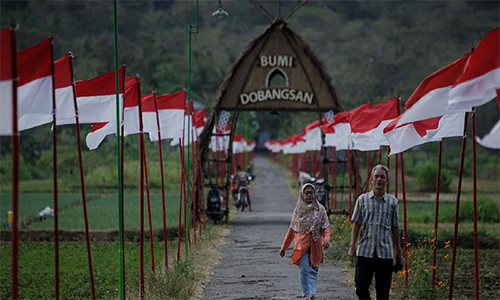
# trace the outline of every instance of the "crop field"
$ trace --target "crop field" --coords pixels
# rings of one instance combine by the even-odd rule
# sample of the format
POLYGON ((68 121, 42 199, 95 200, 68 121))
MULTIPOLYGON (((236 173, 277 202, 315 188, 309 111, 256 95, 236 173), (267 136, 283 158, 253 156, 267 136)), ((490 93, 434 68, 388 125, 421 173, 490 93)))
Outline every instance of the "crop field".
MULTIPOLYGON (((94 194, 87 197, 90 199, 95 198, 87 202, 87 210, 90 230, 105 230, 118 228, 118 207, 116 194, 110 194, 97 198, 94 194)), ((81 202, 81 194, 59 194, 59 201, 60 210, 59 215, 59 228, 63 230, 84 230, 83 205, 77 205, 62 209, 66 205, 81 202)), ((19 206, 21 224, 23 219, 36 215, 39 211, 47 206, 53 207, 53 198, 52 194, 20 194, 20 201, 19 206)), ((124 214, 125 228, 132 229, 139 229, 140 215, 139 194, 126 194, 124 198, 124 214)), ((178 195, 168 194, 165 199, 166 207, 166 214, 167 226, 173 226, 178 224, 179 199, 178 195)), ((151 194, 150 200, 151 206, 151 216, 153 227, 158 228, 163 227, 163 221, 162 198, 161 194, 151 194)), ((4 221, 7 221, 7 212, 10 207, 10 194, 1 194, 1 204, 0 213, 4 221)), ((31 224, 31 229, 44 229, 53 230, 53 218, 48 218, 31 224)), ((148 224, 148 217, 147 198, 145 194, 144 201, 145 224, 148 224)))
MULTIPOLYGON (((20 193, 19 198, 19 218, 22 223, 27 218, 36 216, 38 212, 48 206, 52 208, 53 206, 53 193, 20 193)), ((7 223, 7 213, 12 207, 11 193, 0 193, 0 214, 2 222, 1 223, 7 223)), ((59 207, 61 208, 67 205, 81 201, 81 193, 60 193, 58 196, 59 207)), ((91 193, 86 195, 88 199, 96 198, 97 194, 91 193)))
MULTIPOLYGON (((19 299, 54 299, 54 244, 47 242, 20 243, 19 254, 19 299)), ((61 242, 60 247, 60 299, 91 299, 90 281, 85 243, 61 242)), ((91 246, 95 281, 96 295, 98 299, 116 299, 118 295, 118 242, 93 242, 91 246)), ((126 275, 127 295, 137 294, 139 283, 140 248, 138 243, 125 243, 126 275)), ((4 243, 0 245, 0 299, 9 299, 11 294, 10 275, 10 244, 4 243)), ((156 241, 154 245, 155 265, 156 272, 161 272, 164 257, 163 242, 156 241)), ((144 267, 147 279, 151 281, 151 254, 149 241, 145 241, 144 250, 144 267)), ((169 264, 174 262, 177 244, 169 241, 168 247, 169 257, 169 264)))

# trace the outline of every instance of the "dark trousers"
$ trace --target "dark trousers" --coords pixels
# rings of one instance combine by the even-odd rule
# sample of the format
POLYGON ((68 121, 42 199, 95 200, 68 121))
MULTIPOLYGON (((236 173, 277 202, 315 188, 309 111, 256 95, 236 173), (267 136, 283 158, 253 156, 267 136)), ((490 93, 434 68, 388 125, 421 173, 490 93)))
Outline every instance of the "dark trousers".
POLYGON ((358 256, 357 259, 355 275, 356 293, 359 299, 371 299, 369 291, 369 288, 372 282, 373 276, 375 274, 376 299, 389 299, 389 293, 391 285, 393 259, 388 259, 372 258, 358 256))

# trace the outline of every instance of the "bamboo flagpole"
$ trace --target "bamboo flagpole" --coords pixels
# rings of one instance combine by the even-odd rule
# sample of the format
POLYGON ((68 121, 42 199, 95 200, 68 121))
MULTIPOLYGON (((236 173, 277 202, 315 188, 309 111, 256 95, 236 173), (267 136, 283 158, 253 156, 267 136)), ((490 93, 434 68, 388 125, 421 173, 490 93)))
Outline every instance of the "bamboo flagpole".
POLYGON ((18 283, 19 281, 19 263, 18 259, 19 249, 18 233, 19 223, 19 142, 18 119, 17 84, 18 86, 17 61, 17 45, 16 34, 17 26, 12 24, 9 28, 9 41, 11 49, 11 59, 12 95, 12 135, 11 139, 12 145, 12 208, 13 218, 11 236, 11 286, 12 299, 18 299, 19 295, 18 283))
MULTIPOLYGON (((190 181, 192 188, 192 194, 191 198, 192 210, 191 217, 193 229, 193 241, 195 245, 197 241, 196 230, 196 215, 197 217, 196 210, 197 206, 195 201, 196 197, 194 194, 195 190, 195 168, 196 162, 195 164, 194 138, 194 134, 193 130, 194 126, 192 126, 191 129, 191 138, 190 145, 187 147, 191 147, 191 151, 192 171, 192 176, 190 180, 190 181)), ((193 118, 193 114, 190 113, 190 117, 193 118)))
POLYGON ((161 179, 162 195, 162 201, 163 223, 163 228, 164 250, 164 264, 165 268, 168 268, 168 260, 167 237, 166 216, 165 195, 164 172, 163 163, 162 146, 161 129, 158 109, 157 98, 156 90, 153 91, 154 96, 155 110, 157 123, 158 133, 158 145, 160 164, 161 179))
POLYGON ((437 173, 436 186, 435 211, 434 225, 433 234, 433 247, 432 268, 431 283, 433 288, 435 285, 436 267, 437 253, 437 249, 438 227, 439 205, 440 187, 441 167, 442 157, 442 141, 439 142, 438 159, 437 173))
MULTIPOLYGON (((122 233, 123 229, 122 224, 123 224, 122 204, 121 200, 123 191, 121 187, 121 179, 120 150, 120 126, 117 126, 117 130, 116 134, 117 138, 117 146, 116 153, 117 157, 118 197, 119 231, 119 294, 119 299, 124 299, 125 295, 124 273, 124 269, 123 260, 124 262, 123 243, 124 243, 122 233)), ((116 102, 116 125, 120 124, 120 110, 119 87, 119 64, 118 41, 118 31, 117 8, 117 0, 113 0, 114 40, 114 47, 115 69, 115 80, 116 102)))
POLYGON ((365 185, 365 191, 366 193, 369 192, 370 173, 370 151, 367 151, 367 175, 365 185))
POLYGON ((473 162, 473 231, 474 253, 474 267, 475 289, 475 299, 479 299, 479 280, 478 257, 478 246, 477 215, 477 183, 476 146, 476 124, 475 120, 476 112, 475 108, 473 108, 471 119, 472 125, 472 140, 473 162))
POLYGON ((404 217, 403 224, 403 240, 404 246, 403 244, 404 257, 405 263, 404 261, 405 273, 405 288, 409 287, 408 286, 408 279, 409 273, 408 275, 407 248, 407 205, 406 196, 405 181, 404 162, 404 158, 403 153, 400 153, 401 167, 401 180, 402 184, 403 204, 403 213, 404 217))
MULTIPOLYGON (((140 168, 140 227, 140 291, 141 299, 144 299, 145 293, 144 263, 144 165, 145 163, 143 158, 145 150, 144 139, 144 135, 142 125, 142 117, 139 118, 140 124, 139 138, 139 142, 140 168)), ((142 105, 140 102, 139 106, 141 117, 142 115, 142 105)))
POLYGON ((458 239, 458 233, 459 213, 460 203, 461 189, 463 173, 464 160, 465 156, 466 140, 467 129, 468 117, 468 113, 465 113, 465 117, 463 135, 462 139, 461 154, 458 183, 457 186, 456 202, 456 206, 454 226, 453 242, 452 253, 452 258, 450 274, 448 294, 448 299, 452 300, 453 294, 453 288, 455 267, 456 257, 456 250, 458 239))
POLYGON ((180 259, 180 254, 181 234, 181 228, 182 222, 181 224, 182 208, 183 191, 184 179, 184 172, 185 172, 183 151, 182 140, 183 139, 179 138, 179 149, 181 165, 181 180, 180 184, 179 201, 179 205, 178 226, 178 233, 177 254, 177 260, 179 263, 180 259))
POLYGON ((58 196, 57 173, 57 134, 56 111, 55 88, 54 72, 53 55, 53 40, 54 39, 50 38, 50 52, 51 66, 52 88, 52 117, 53 115, 52 124, 52 134, 53 142, 52 146, 53 156, 53 202, 54 210, 53 208, 54 218, 54 243, 55 251, 54 249, 55 261, 55 299, 60 299, 60 276, 59 253, 59 239, 58 216, 58 196))
POLYGON ((85 234, 87 253, 89 268, 91 288, 92 299, 96 299, 95 289, 95 285, 93 273, 93 268, 90 243, 89 230, 86 197, 83 168, 82 155, 81 138, 80 133, 79 122, 78 107, 76 99, 75 78, 73 72, 73 67, 72 62, 73 56, 71 52, 68 54, 70 70, 72 91, 73 97, 73 101, 75 112, 75 125, 77 142, 78 154, 78 159, 80 180, 82 199, 83 212, 84 216, 85 234))
MULTIPOLYGON (((125 255, 125 249, 124 236, 125 238, 124 227, 124 195, 123 191, 124 187, 124 105, 122 105, 121 110, 121 121, 119 124, 121 134, 120 137, 120 145, 121 143, 120 152, 120 188, 122 192, 120 196, 120 212, 121 216, 122 216, 120 220, 122 229, 120 233, 122 242, 120 246, 122 254, 121 259, 122 257, 122 271, 123 283, 125 287, 126 283, 126 278, 125 255)), ((123 99, 125 96, 125 76, 123 76, 122 87, 123 85, 123 99)), ((126 299, 126 289, 124 288, 123 293, 123 298, 126 299)))
POLYGON ((154 238, 152 228, 151 206, 150 199, 150 190, 148 176, 147 161, 146 156, 145 149, 143 149, 144 171, 146 186, 147 203, 148 209, 148 214, 149 228, 150 236, 151 258, 151 265, 152 271, 154 274, 155 270, 154 247, 154 238))
POLYGON ((348 147, 347 151, 348 163, 348 181, 349 185, 348 192, 348 211, 349 219, 351 219, 352 213, 352 174, 351 151, 348 147))

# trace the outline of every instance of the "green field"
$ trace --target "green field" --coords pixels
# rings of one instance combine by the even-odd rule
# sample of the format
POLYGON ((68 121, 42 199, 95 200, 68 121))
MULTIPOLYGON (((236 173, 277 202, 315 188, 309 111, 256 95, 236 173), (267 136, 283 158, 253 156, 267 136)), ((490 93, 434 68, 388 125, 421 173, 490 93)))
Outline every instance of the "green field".
MULTIPOLYGON (((19 219, 23 224, 23 221, 30 217, 35 217, 39 211, 48 206, 53 208, 53 193, 19 193, 19 219)), ((11 194, 5 193, 0 193, 0 210, 1 222, 2 224, 7 222, 7 212, 12 208, 12 203, 11 194)), ((67 205, 81 201, 81 193, 60 193, 58 196, 59 207, 62 208, 67 205)), ((95 198, 98 194, 92 193, 86 195, 88 199, 95 198)))
MULTIPOLYGON (((117 195, 110 194, 87 202, 87 210, 90 230, 105 230, 118 228, 118 212, 117 195)), ((82 197, 78 194, 59 194, 59 228, 63 230, 84 230, 83 209, 83 205, 78 205, 62 209, 66 205, 79 202, 82 197)), ((52 198, 52 194, 47 194, 21 194, 19 206, 21 224, 24 219, 35 216, 39 211, 47 206, 53 207, 52 198)), ((140 215, 139 194, 126 194, 124 198, 124 220, 126 229, 139 229, 140 215)), ((178 224, 179 199, 177 195, 170 194, 166 196, 166 214, 167 226, 174 226, 178 224)), ((151 213, 153 228, 163 228, 163 219, 162 198, 161 194, 151 194, 151 213)), ((0 194, 1 205, 0 212, 3 219, 2 223, 7 221, 7 212, 10 208, 10 194, 0 194)), ((53 218, 48 218, 42 221, 32 223, 30 228, 37 229, 53 229, 53 218)), ((147 198, 145 194, 144 201, 145 224, 148 224, 148 217, 147 198)), ((95 195, 89 195, 89 198, 95 195)))

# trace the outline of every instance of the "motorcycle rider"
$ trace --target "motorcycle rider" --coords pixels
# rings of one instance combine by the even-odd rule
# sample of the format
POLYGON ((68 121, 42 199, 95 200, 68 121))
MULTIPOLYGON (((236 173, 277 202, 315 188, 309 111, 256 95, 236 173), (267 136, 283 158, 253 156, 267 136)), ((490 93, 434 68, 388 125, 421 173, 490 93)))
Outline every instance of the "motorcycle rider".
POLYGON ((249 182, 247 173, 243 171, 239 165, 237 165, 235 174, 233 176, 233 180, 232 184, 234 189, 232 189, 233 193, 233 199, 235 200, 236 197, 240 187, 247 187, 248 203, 249 207, 249 211, 252 211, 252 207, 250 195, 250 192, 248 188, 249 182))

